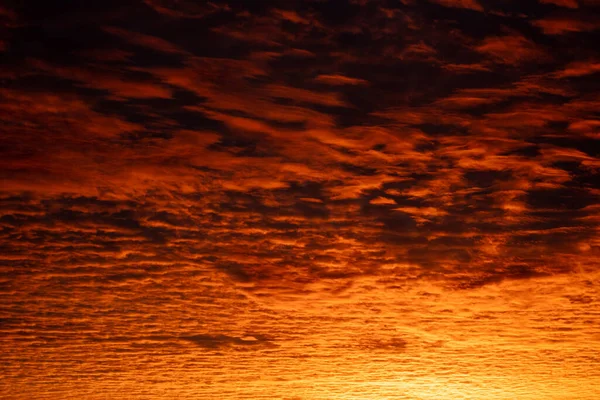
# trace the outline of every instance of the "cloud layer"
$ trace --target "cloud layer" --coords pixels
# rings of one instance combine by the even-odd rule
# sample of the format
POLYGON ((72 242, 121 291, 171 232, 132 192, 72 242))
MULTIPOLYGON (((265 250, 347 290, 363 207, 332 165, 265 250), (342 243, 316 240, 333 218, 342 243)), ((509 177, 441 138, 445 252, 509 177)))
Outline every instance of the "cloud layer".
POLYGON ((102 7, 46 4, 0 8, 6 34, 0 44, 6 67, 0 73, 0 130, 0 330, 3 334, 0 397, 50 399, 117 397, 125 388, 134 398, 307 399, 360 398, 594 399, 600 341, 598 298, 600 242, 600 121, 598 33, 600 13, 596 1, 493 2, 481 0, 383 1, 213 2, 135 0, 103 2, 102 7))

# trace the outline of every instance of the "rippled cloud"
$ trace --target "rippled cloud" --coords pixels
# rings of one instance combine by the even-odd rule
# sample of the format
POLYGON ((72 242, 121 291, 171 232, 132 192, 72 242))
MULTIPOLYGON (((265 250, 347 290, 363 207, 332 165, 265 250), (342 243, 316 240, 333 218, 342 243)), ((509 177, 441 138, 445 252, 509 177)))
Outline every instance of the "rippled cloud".
MULTIPOLYGON (((363 380, 348 390, 358 398, 391 393, 368 385, 378 379, 365 359, 388 354, 392 363, 422 353, 454 372, 429 370, 413 360, 423 379, 439 375, 452 388, 462 373, 439 359, 465 360, 465 370, 491 385, 490 398, 562 398, 559 391, 540 391, 549 378, 540 372, 524 392, 510 392, 510 381, 487 381, 476 372, 481 361, 472 349, 481 345, 500 347, 485 352, 489 359, 507 357, 507 369, 512 371, 536 349, 546 351, 541 364, 553 365, 556 351, 579 379, 560 381, 569 388, 592 388, 594 351, 598 349, 597 304, 600 211, 598 83, 598 2, 551 0, 524 3, 465 0, 400 1, 202 2, 158 0, 107 2, 101 6, 20 4, 0 9, 7 34, 0 44, 6 67, 0 73, 0 112, 3 116, 0 178, 1 330, 8 339, 2 348, 23 346, 27 360, 10 350, 1 370, 9 377, 0 394, 15 398, 93 398, 115 392, 116 375, 109 371, 101 394, 74 382, 79 364, 104 374, 93 353, 118 372, 117 354, 125 354, 128 372, 148 360, 168 378, 187 370, 209 372, 202 393, 207 398, 264 398, 218 379, 234 379, 237 361, 248 367, 238 382, 260 382, 254 374, 262 372, 274 398, 336 398, 340 389, 328 380, 337 373, 356 374, 355 363, 365 366, 363 380), (68 381, 43 381, 15 395, 28 379, 47 366, 49 374, 70 376, 68 381), (306 360, 307 376, 300 376, 301 364, 284 364, 291 360, 306 360), (339 372, 324 368, 329 359, 339 363, 339 372), (286 378, 280 393, 268 383, 286 378), (170 369, 161 363, 160 356, 177 364, 170 369), (57 360, 53 367, 42 362, 48 355, 57 360), (513 342, 522 334, 525 348, 513 342), (306 386, 313 379, 322 389, 306 386)), ((174 398, 178 390, 164 385, 162 391, 136 393, 139 398, 174 398)), ((457 398, 487 398, 456 386, 456 392, 430 392, 457 398)), ((405 396, 425 396, 409 384, 405 396)), ((379 380, 389 382, 396 377, 381 373, 379 380)))

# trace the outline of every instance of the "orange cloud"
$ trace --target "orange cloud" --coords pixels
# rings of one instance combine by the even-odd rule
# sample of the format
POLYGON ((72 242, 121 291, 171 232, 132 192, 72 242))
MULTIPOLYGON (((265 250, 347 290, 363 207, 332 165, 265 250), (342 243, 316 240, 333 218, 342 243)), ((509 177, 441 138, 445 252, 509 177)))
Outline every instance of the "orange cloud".
POLYGON ((138 0, 101 4, 22 4, 15 10, 0 10, 4 30, 0 98, 0 322, 2 369, 0 397, 18 400, 69 398, 159 398, 256 399, 408 398, 559 399, 597 400, 600 238, 599 136, 596 49, 589 30, 576 35, 543 37, 522 24, 556 18, 593 23, 592 1, 560 2, 562 9, 537 2, 436 1, 437 5, 404 0, 381 7, 380 1, 303 2, 302 7, 274 2, 138 0))

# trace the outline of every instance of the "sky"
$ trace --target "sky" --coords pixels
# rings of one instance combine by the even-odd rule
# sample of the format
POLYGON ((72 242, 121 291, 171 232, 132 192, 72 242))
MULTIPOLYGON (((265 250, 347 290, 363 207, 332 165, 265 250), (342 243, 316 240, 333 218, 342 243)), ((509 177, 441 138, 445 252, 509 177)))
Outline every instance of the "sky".
POLYGON ((450 399, 597 400, 600 390, 600 0, 260 0, 194 1, 190 0, 8 1, 0 4, 0 377, 0 398, 14 400, 99 399, 318 400, 427 400, 450 399))

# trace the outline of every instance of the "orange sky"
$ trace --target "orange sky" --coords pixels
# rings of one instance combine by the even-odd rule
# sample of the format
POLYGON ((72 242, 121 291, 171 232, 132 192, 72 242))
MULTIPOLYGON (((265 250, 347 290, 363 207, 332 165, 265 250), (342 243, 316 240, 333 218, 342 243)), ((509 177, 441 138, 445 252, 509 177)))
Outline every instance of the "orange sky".
POLYGON ((272 399, 303 400, 457 399, 594 400, 600 398, 600 78, 600 3, 596 0, 343 0, 243 1, 107 0, 103 2, 14 2, 0 7, 2 65, 0 77, 0 399, 100 399, 272 399))

